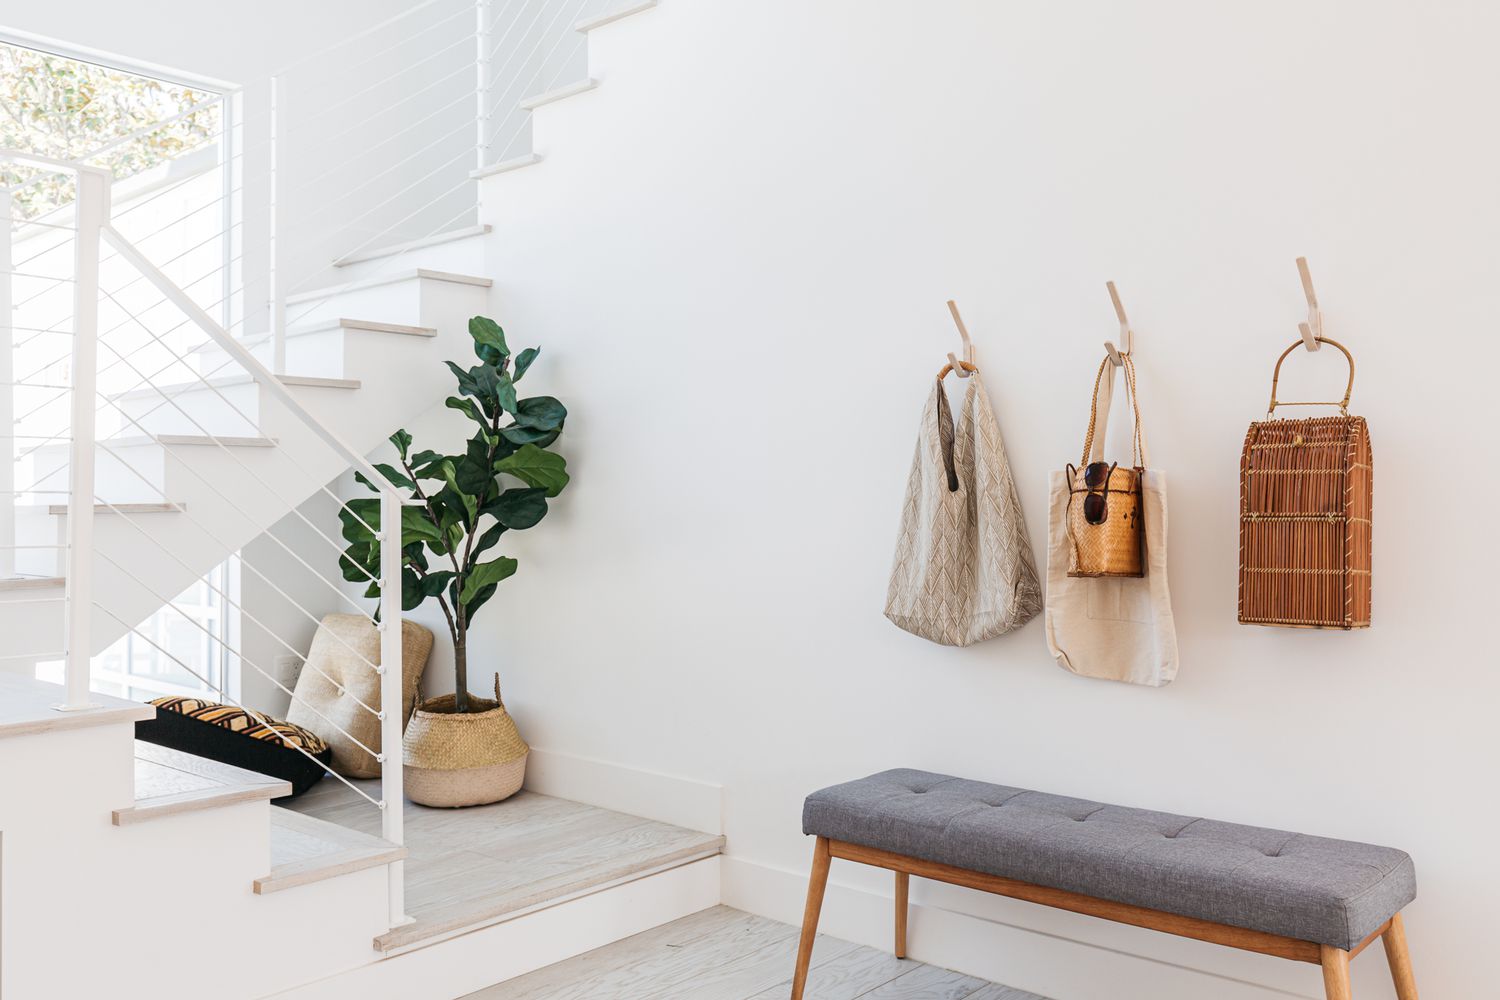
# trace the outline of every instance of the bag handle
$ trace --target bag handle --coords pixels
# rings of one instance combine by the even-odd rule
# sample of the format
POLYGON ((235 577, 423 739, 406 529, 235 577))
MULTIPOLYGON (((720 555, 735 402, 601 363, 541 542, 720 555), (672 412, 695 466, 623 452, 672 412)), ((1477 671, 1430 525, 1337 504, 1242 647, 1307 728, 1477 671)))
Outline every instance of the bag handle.
POLYGON ((1355 372, 1355 361, 1350 351, 1338 342, 1318 335, 1315 339, 1318 344, 1328 344, 1338 349, 1345 357, 1349 366, 1348 380, 1342 401, 1278 401, 1276 395, 1280 372, 1283 362, 1296 348, 1304 346, 1304 342, 1300 340, 1296 341, 1283 352, 1277 360, 1273 374, 1270 403, 1267 413, 1267 419, 1271 418, 1277 406, 1338 406, 1343 416, 1348 416, 1348 406, 1350 401, 1355 372))
POLYGON ((1121 354, 1121 363, 1117 366, 1108 355, 1101 361, 1096 377, 1091 405, 1091 413, 1080 466, 1086 466, 1092 461, 1102 457, 1112 400, 1115 369, 1123 367, 1125 371, 1125 388, 1133 419, 1132 448, 1133 467, 1145 467, 1150 461, 1139 410, 1133 359, 1127 354, 1121 354), (1104 378, 1106 368, 1110 368, 1109 379, 1104 378))

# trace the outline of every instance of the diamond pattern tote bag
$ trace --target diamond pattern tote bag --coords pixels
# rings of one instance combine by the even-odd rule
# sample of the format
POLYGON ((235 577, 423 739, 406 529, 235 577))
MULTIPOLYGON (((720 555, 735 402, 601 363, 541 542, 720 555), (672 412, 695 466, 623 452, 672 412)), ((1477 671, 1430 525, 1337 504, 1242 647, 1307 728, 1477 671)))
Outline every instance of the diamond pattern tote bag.
MULTIPOLYGON (((1079 506, 1072 490, 1083 480, 1064 471, 1053 471, 1050 482, 1049 537, 1045 628, 1049 650, 1063 668, 1080 675, 1150 686, 1163 686, 1176 678, 1178 653, 1167 575, 1167 508, 1164 473, 1152 467, 1139 414, 1134 363, 1128 354, 1122 356, 1128 409, 1134 416, 1132 449, 1139 455, 1139 496, 1125 499, 1136 502, 1145 526, 1142 575, 1080 576, 1069 572, 1077 558, 1070 508, 1079 506)), ((1117 365, 1106 359, 1096 377, 1095 408, 1082 462, 1086 466, 1103 460, 1104 444, 1117 365)), ((1107 517, 1128 513, 1134 504, 1120 504, 1118 493, 1107 493, 1102 506, 1107 517)))
POLYGON ((979 375, 972 371, 955 423, 940 374, 925 404, 902 515, 900 529, 884 615, 902 629, 942 645, 967 646, 1018 629, 1042 610, 1042 591, 1030 542, 1000 431, 979 375))

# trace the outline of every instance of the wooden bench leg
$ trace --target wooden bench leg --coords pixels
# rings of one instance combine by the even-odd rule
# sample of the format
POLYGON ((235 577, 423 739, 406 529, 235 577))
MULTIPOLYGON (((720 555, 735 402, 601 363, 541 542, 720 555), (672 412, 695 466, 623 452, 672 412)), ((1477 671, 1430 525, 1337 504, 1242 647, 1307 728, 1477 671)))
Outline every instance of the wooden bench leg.
POLYGON ((1388 928, 1382 936, 1383 943, 1399 1000, 1418 1000, 1418 994, 1407 946, 1402 915, 1398 912, 1392 919, 1388 928))
POLYGON ((790 1000, 802 1000, 808 974, 823 899, 831 862, 830 846, 827 838, 819 837, 816 842, 800 941, 790 1000))
POLYGON ((1321 960, 1327 1000, 1352 1000, 1352 994, 1349 973, 1349 952, 1323 944, 1321 948, 1321 960))
POLYGON ((895 929, 894 954, 897 959, 906 958, 906 942, 907 936, 909 887, 910 875, 905 872, 895 872, 895 929))

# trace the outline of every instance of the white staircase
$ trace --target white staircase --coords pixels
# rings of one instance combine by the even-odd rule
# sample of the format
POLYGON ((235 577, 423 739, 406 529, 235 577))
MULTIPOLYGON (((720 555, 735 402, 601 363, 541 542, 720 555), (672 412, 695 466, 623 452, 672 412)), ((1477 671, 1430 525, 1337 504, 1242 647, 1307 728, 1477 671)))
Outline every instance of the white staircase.
MULTIPOLYGON (((14 575, 0 580, 0 775, 0 859, 7 919, 0 921, 0 989, 5 996, 330 997, 357 983, 362 995, 387 995, 380 968, 407 998, 450 996, 428 951, 472 956, 481 936, 456 929, 381 960, 401 904, 400 784, 385 804, 385 836, 371 836, 271 805, 284 783, 133 740, 135 722, 154 710, 95 694, 87 711, 57 711, 79 694, 25 677, 36 661, 63 659, 69 636, 83 639, 67 662, 74 682, 81 652, 102 652, 230 556, 267 536, 328 588, 326 610, 344 610, 361 588, 340 581, 338 523, 313 524, 299 509, 351 469, 352 458, 379 450, 393 431, 442 406, 455 387, 444 360, 471 364, 470 316, 505 314, 486 274, 487 245, 499 234, 480 222, 345 254, 331 265, 343 281, 280 296, 268 316, 272 329, 230 339, 187 300, 168 318, 140 319, 133 304, 115 303, 152 336, 135 351, 99 352, 96 367, 125 377, 96 393, 92 496, 74 496, 77 449, 66 435, 29 448, 36 479, 14 511, 14 575), (308 548, 267 533, 294 514, 317 536, 308 548), (148 941, 165 934, 171 968, 151 978, 148 941), (195 324, 211 334, 178 351, 168 333, 195 324), (87 944, 87 962, 68 963, 60 930, 87 944), (84 512, 88 527, 81 547, 69 511, 84 512)), ((490 917, 482 940, 516 950, 503 963, 448 980, 474 989, 708 905, 704 857, 697 868, 646 872, 558 900, 581 914, 575 933, 547 914, 548 902, 514 915, 515 928, 490 917), (528 947, 530 927, 549 927, 546 948, 528 947)), ((473 170, 469 184, 492 190, 541 157, 525 152, 473 170)), ((600 86, 589 78, 537 92, 519 106, 544 113, 600 86)), ((591 15, 576 27, 585 33, 655 6, 652 0, 591 15)), ((244 658, 242 669, 274 673, 274 665, 244 658)))

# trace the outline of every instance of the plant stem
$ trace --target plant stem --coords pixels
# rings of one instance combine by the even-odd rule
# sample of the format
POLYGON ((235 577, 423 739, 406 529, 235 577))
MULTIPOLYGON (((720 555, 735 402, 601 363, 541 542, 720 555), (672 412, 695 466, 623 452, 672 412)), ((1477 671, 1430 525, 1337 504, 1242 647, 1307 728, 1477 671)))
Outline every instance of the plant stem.
POLYGON ((469 710, 467 678, 466 638, 460 638, 455 644, 455 712, 464 713, 469 710))

